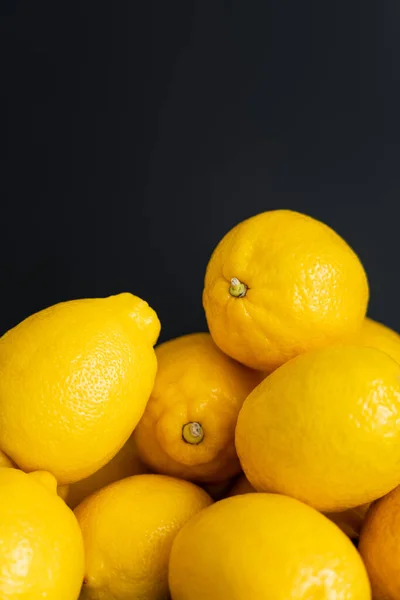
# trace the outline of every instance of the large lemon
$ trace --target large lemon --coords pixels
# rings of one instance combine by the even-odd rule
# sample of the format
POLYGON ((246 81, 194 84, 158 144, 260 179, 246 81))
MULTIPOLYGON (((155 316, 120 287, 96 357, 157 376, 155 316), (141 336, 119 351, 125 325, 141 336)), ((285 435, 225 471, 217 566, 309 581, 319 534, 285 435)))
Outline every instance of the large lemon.
POLYGON ((203 301, 210 332, 215 342, 226 354, 251 367, 270 372, 291 358, 308 350, 328 345, 353 336, 359 329, 364 318, 368 300, 368 284, 364 270, 357 256, 342 238, 327 226, 307 216, 287 210, 278 210, 259 214, 238 224, 226 234, 214 251, 208 265, 205 277, 203 301))
POLYGON ((56 494, 57 482, 51 474, 34 472, 28 475, 14 468, 0 468, 0 599, 21 600, 77 600, 81 588, 84 571, 84 553, 82 537, 77 521, 72 512, 56 494))
POLYGON ((259 491, 274 491, 298 498, 324 512, 333 512, 365 504, 383 495, 400 483, 400 365, 385 353, 372 348, 347 346, 321 349, 301 355, 282 366, 263 381, 247 398, 239 415, 236 432, 236 445, 243 469, 252 486, 259 491))
POLYGON ((153 471, 197 481, 219 482, 237 474, 241 470, 234 443, 235 430, 238 413, 246 397, 260 380, 260 375, 238 363, 222 353, 207 332, 183 336, 159 345, 156 349, 158 368, 155 384, 144 414, 134 433, 140 456, 153 471))
POLYGON ((173 544, 170 561, 169 578, 172 600, 220 600, 224 599, 245 600, 370 600, 370 589, 367 575, 361 559, 351 542, 339 528, 318 512, 296 500, 287 497, 271 494, 246 494, 223 500, 198 513, 179 532, 173 544))
POLYGON ((141 417, 152 388, 156 372, 156 359, 153 348, 159 333, 160 326, 157 316, 147 303, 128 293, 101 299, 87 299, 61 303, 33 315, 5 334, 0 341, 0 448, 24 471, 43 469, 53 473, 60 484, 73 482, 86 477, 100 468, 112 458, 124 444, 141 417))
POLYGON ((210 505, 212 501, 205 491, 191 483, 161 475, 149 475, 133 476, 112 484, 95 493, 82 502, 75 511, 83 533, 86 557, 85 580, 81 600, 165 600, 169 597, 168 590, 168 561, 173 540, 182 526, 200 510, 210 505))

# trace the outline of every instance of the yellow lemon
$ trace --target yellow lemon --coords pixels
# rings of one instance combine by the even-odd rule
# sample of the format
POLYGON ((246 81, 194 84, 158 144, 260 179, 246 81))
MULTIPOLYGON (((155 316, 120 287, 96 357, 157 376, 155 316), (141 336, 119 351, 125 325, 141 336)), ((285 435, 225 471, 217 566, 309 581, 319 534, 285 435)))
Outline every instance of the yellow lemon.
POLYGON ((400 363, 400 336, 398 333, 382 324, 367 317, 356 340, 357 344, 363 345, 375 348, 387 353, 399 363, 400 363))
POLYGON ((140 456, 151 469, 156 472, 198 481, 212 482, 227 479, 239 472, 240 468, 234 444, 234 434, 238 413, 246 397, 259 381, 259 374, 235 362, 220 351, 207 333, 198 333, 180 337, 160 345, 156 349, 158 368, 155 384, 144 414, 134 433, 140 456))
POLYGON ((343 239, 324 224, 304 215, 286 210, 278 210, 259 214, 236 225, 222 240, 213 252, 206 271, 203 298, 204 307, 211 335, 218 346, 228 355, 250 367, 270 372, 291 358, 308 350, 328 345, 353 336, 360 328, 365 315, 369 295, 367 279, 359 259, 343 239))
POLYGON ((99 469, 115 455, 126 441, 142 415, 153 385, 156 371, 156 360, 153 347, 159 333, 160 326, 157 316, 147 303, 128 293, 101 299, 86 299, 61 303, 32 315, 0 338, 0 448, 24 471, 43 469, 51 472, 61 485, 83 479, 99 469))
POLYGON ((72 512, 56 494, 57 481, 50 473, 32 473, 28 475, 16 469, 0 467, 0 599, 37 600, 44 598, 48 600, 77 600, 81 588, 84 571, 84 554, 82 536, 77 522, 72 512))
POLYGON ((374 600, 399 600, 400 594, 400 486, 372 505, 368 513, 361 532, 359 544, 359 550, 364 561, 371 581, 374 600))
POLYGON ((286 600, 290 599, 313 600, 371 600, 368 578, 362 560, 350 540, 328 519, 310 507, 294 499, 283 496, 262 493, 241 495, 223 500, 202 511, 188 522, 177 535, 173 544, 170 561, 169 578, 172 600, 219 600, 224 599, 247 600, 286 600))
POLYGON ((87 478, 70 485, 66 499, 67 503, 71 508, 75 508, 81 501, 91 494, 109 484, 130 476, 140 474, 146 473, 148 470, 139 458, 135 442, 132 435, 123 447, 112 460, 96 472, 87 478))
MULTIPOLYGON (((350 538, 354 540, 357 540, 359 536, 363 522, 370 506, 370 504, 364 504, 364 505, 336 513, 325 513, 325 516, 338 525, 343 532, 350 538)), ((245 475, 241 475, 234 484, 227 495, 228 497, 250 493, 255 493, 256 491, 247 479, 245 475)))
POLYGON ((400 365, 385 353, 372 348, 344 346, 315 350, 292 359, 269 376, 248 396, 239 415, 236 432, 236 445, 243 469, 251 484, 259 491, 274 491, 295 497, 325 512, 336 512, 371 502, 396 487, 400 480, 400 365))
POLYGON ((82 502, 75 511, 83 533, 86 556, 85 582, 81 599, 100 600, 106 599, 121 600, 166 600, 168 596, 168 561, 173 540, 182 526, 199 511, 211 504, 212 500, 205 491, 188 482, 161 475, 148 475, 133 476, 112 484, 95 493, 82 502))

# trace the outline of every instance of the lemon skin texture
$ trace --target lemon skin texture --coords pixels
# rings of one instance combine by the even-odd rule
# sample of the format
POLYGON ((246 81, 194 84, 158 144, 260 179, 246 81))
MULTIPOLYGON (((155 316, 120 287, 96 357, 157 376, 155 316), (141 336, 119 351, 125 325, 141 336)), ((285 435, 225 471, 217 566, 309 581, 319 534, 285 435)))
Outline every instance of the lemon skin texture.
POLYGON ((33 315, 6 333, 0 340, 0 448, 24 471, 47 470, 55 476, 60 485, 71 483, 89 476, 111 460, 127 440, 143 413, 153 385, 157 366, 153 346, 159 334, 160 325, 157 316, 144 300, 127 293, 107 298, 78 300, 58 304, 33 315))
POLYGON ((398 485, 400 478, 400 365, 385 353, 368 347, 337 346, 313 351, 299 356, 284 365, 269 376, 248 396, 239 415, 236 431, 236 446, 243 470, 251 485, 258 491, 272 491, 292 496, 324 512, 338 512, 368 503, 382 496, 398 485))
POLYGON ((168 561, 173 540, 182 526, 199 511, 211 504, 212 500, 205 491, 188 482, 160 475, 147 474, 134 476, 112 484, 95 493, 81 503, 75 510, 84 538, 86 557, 85 580, 82 593, 82 599, 99 600, 165 600, 169 599, 168 582, 168 561))
POLYGON ((330 345, 353 337, 359 331, 366 313, 369 295, 367 278, 359 258, 344 240, 326 225, 305 215, 290 210, 276 210, 259 214, 240 223, 227 233, 214 250, 206 270, 203 295, 203 304, 210 332, 216 344, 227 354, 245 365, 269 373, 295 356, 312 349, 330 345))
POLYGON ((259 373, 240 364, 223 354, 207 333, 197 333, 180 337, 161 344, 156 349, 158 369, 154 387, 142 418, 134 433, 140 456, 152 471, 199 482, 213 483, 226 480, 240 472, 240 466, 234 443, 235 429, 239 411, 246 397, 260 381, 259 373))

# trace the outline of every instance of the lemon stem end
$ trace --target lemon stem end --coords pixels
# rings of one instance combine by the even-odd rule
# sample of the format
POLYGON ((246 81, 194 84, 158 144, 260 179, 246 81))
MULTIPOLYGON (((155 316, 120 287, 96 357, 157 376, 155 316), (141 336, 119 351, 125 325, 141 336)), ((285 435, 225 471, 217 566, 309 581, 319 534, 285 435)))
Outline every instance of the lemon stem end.
POLYGON ((197 445, 203 440, 204 436, 204 432, 202 427, 200 423, 196 422, 189 422, 183 426, 182 431, 182 436, 184 441, 190 444, 197 445))
POLYGON ((241 282, 238 278, 234 277, 231 280, 231 284, 229 289, 229 293, 234 297, 239 298, 241 298, 245 296, 247 292, 247 285, 241 282))

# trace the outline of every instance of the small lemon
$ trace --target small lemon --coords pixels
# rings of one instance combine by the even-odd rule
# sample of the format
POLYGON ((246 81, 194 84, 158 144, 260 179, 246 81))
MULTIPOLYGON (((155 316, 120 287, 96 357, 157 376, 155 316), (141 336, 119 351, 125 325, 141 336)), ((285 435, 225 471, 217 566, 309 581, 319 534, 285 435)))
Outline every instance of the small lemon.
POLYGON ((286 600, 290 599, 307 600, 370 600, 370 586, 362 560, 350 540, 328 519, 310 507, 294 499, 278 495, 261 493, 240 495, 220 501, 197 514, 181 529, 174 541, 170 559, 169 578, 172 600, 219 600, 223 599, 246 600, 286 600))
POLYGON ((156 349, 158 368, 155 384, 144 414, 134 433, 140 456, 152 471, 196 481, 217 482, 227 479, 241 471, 234 444, 234 434, 238 413, 246 397, 260 380, 260 375, 232 360, 221 352, 207 333, 198 333, 180 337, 159 345, 156 349))
POLYGON ((87 478, 70 485, 66 499, 68 505, 74 509, 81 501, 94 492, 99 490, 109 484, 130 476, 140 474, 146 473, 148 470, 139 458, 135 442, 132 435, 123 447, 112 460, 96 472, 87 478))
POLYGON ((368 347, 339 346, 315 350, 292 359, 266 378, 247 398, 239 415, 236 431, 236 446, 244 472, 255 490, 283 493, 303 501, 324 512, 336 512, 368 503, 385 494, 400 483, 400 365, 385 353, 368 347))
POLYGON ((107 599, 120 600, 168 600, 168 561, 173 540, 181 527, 196 513, 211 504, 212 500, 205 491, 188 482, 161 475, 146 475, 129 477, 106 487, 85 499, 75 510, 84 538, 86 557, 85 582, 82 593, 82 599, 99 600, 107 599))
POLYGON ((305 215, 287 210, 278 210, 261 213, 240 223, 227 233, 214 251, 207 267, 204 286, 203 303, 211 335, 218 346, 228 355, 250 367, 270 372, 291 358, 306 351, 350 338, 359 331, 366 312, 369 294, 367 278, 358 257, 341 237, 326 225, 305 215))
POLYGON ((57 482, 50 473, 32 473, 28 475, 19 470, 11 468, 0 468, 0 598, 20 600, 77 600, 81 588, 84 571, 84 554, 82 536, 77 522, 72 512, 56 494, 57 482))
POLYGON ((0 340, 0 448, 24 471, 43 469, 52 473, 61 485, 83 479, 99 469, 115 455, 126 441, 142 415, 153 385, 156 371, 156 360, 153 348, 159 333, 160 326, 157 316, 147 303, 128 293, 101 299, 86 299, 61 303, 34 314, 6 333, 0 340))
POLYGON ((374 600, 398 600, 400 595, 400 488, 399 486, 387 495, 373 504, 368 513, 361 531, 359 546, 359 550, 367 568, 371 583, 374 600))

